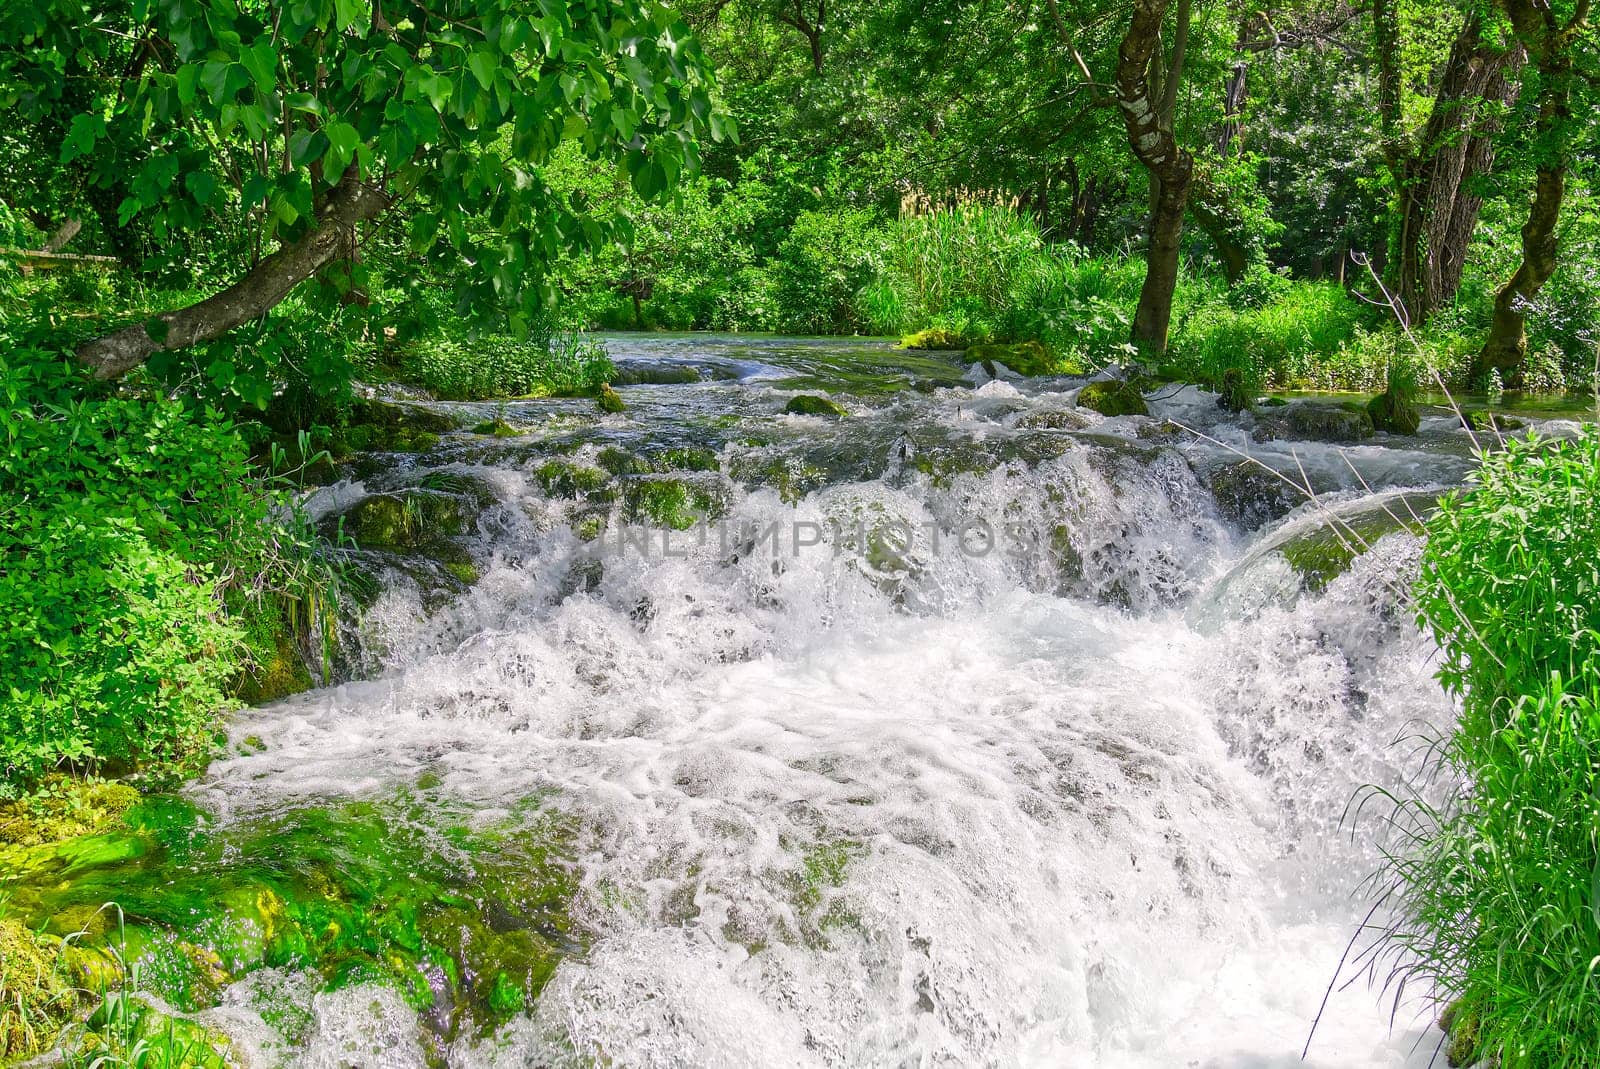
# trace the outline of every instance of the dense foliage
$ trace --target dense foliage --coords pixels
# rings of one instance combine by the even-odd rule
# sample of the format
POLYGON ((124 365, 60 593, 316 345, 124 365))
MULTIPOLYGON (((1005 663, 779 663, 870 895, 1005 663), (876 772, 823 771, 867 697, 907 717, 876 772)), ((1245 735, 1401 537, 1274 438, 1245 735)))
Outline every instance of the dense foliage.
POLYGON ((1 421, 7 446, 0 457, 0 498, 6 502, 0 533, 0 675, 0 795, 9 794, 53 769, 158 769, 180 766, 205 750, 230 677, 251 659, 243 623, 268 595, 297 596, 303 593, 307 544, 264 485, 250 476, 247 446, 232 424, 219 415, 158 398, 83 395, 76 371, 37 352, 16 349, 0 356, 1 421))
POLYGON ((1595 874, 1600 868, 1596 799, 1600 786, 1600 527, 1593 505, 1600 483, 1600 435, 1592 430, 1573 441, 1517 441, 1484 459, 1474 487, 1447 499, 1433 520, 1418 589, 1419 607, 1445 652, 1439 678, 1463 702, 1459 730, 1441 746, 1442 767, 1462 785, 1443 808, 1413 803, 1410 843, 1392 858, 1389 871, 1400 910, 1391 945, 1402 952, 1395 978, 1417 976, 1456 1002, 1450 1012, 1453 1065, 1490 1057, 1509 1069, 1587 1066, 1600 1046, 1600 1000, 1593 977, 1600 944, 1594 901, 1595 874))

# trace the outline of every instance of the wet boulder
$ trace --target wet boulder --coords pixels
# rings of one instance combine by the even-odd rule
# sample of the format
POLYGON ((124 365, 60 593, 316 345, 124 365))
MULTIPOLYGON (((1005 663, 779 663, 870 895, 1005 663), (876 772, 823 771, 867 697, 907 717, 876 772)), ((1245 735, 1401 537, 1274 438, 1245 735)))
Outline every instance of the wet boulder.
POLYGON ((1371 437, 1375 432, 1371 416, 1361 403, 1337 403, 1302 401, 1281 407, 1269 415, 1259 416, 1252 434, 1259 441, 1290 438, 1340 444, 1359 442, 1371 437))
POLYGON ((848 414, 842 406, 828 398, 818 395, 803 394, 791 398, 785 406, 784 412, 793 415, 803 415, 835 419, 844 418, 848 414))
POLYGON ((456 422, 450 415, 418 405, 369 399, 358 399, 351 406, 345 426, 335 432, 332 450, 337 456, 355 452, 424 452, 436 446, 441 436, 456 430, 456 422))
POLYGON ((1088 408, 1108 417, 1132 415, 1149 415, 1149 410, 1143 396, 1132 384, 1116 379, 1106 379, 1089 383, 1080 390, 1076 400, 1078 406, 1088 408))
POLYGON ((1249 529, 1258 528, 1287 514, 1306 500, 1306 495, 1274 471, 1250 460, 1243 460, 1219 468, 1210 475, 1209 485, 1221 514, 1249 529))

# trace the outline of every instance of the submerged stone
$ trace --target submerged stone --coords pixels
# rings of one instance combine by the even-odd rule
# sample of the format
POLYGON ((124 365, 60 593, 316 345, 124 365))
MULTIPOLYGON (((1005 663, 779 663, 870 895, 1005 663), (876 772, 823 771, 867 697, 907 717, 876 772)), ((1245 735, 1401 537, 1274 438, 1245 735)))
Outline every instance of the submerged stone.
POLYGON ((828 398, 817 395, 802 394, 790 399, 785 406, 784 410, 786 414, 813 416, 836 419, 845 417, 848 413, 842 406, 828 398))
POLYGON ((1106 379, 1089 383, 1080 390, 1076 400, 1077 405, 1096 411, 1105 416, 1112 417, 1131 415, 1148 415, 1148 407, 1143 396, 1133 385, 1118 379, 1106 379))

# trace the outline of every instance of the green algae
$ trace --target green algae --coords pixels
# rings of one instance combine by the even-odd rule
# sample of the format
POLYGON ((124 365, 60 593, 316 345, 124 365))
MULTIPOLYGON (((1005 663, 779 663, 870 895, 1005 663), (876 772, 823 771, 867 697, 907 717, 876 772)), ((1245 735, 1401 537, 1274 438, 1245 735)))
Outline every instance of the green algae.
POLYGON ((963 354, 963 363, 983 365, 991 375, 995 373, 995 365, 1002 365, 1021 375, 1028 377, 1083 374, 1086 369, 1079 360, 1070 355, 1056 356, 1036 339, 1017 343, 989 343, 970 346, 963 354))
POLYGON ((836 419, 845 417, 848 413, 842 406, 828 398, 817 395, 803 394, 789 399, 783 411, 788 414, 814 416, 836 419))
POLYGON ((1132 415, 1148 415, 1148 408, 1142 394, 1131 384, 1117 379, 1107 379, 1089 383, 1080 390, 1076 400, 1077 405, 1091 409, 1109 417, 1132 415))
POLYGON ((537 469, 535 476, 547 497, 574 500, 580 498, 603 498, 608 501, 615 496, 609 485, 610 479, 606 470, 561 460, 549 460, 537 469))
POLYGON ((723 505, 719 495, 704 487, 681 479, 652 477, 632 480, 624 491, 626 517, 629 523, 650 523, 674 530, 686 530, 721 513, 723 505))
POLYGON ((937 328, 923 330, 906 336, 900 342, 900 348, 908 350, 924 350, 943 351, 966 350, 970 343, 966 337, 956 332, 937 328))
POLYGON ((10 857, 0 894, 9 895, 11 914, 51 938, 76 933, 83 954, 137 964, 143 986, 183 1012, 215 1005, 222 988, 257 967, 312 969, 327 989, 373 981, 394 988, 418 1010, 429 1009, 449 1036, 470 1027, 489 1027, 536 997, 563 957, 582 948, 568 911, 576 885, 568 859, 574 829, 568 820, 531 802, 499 823, 481 827, 403 796, 386 802, 351 802, 272 815, 245 824, 217 826, 201 810, 174 798, 152 798, 129 811, 124 826, 10 857))

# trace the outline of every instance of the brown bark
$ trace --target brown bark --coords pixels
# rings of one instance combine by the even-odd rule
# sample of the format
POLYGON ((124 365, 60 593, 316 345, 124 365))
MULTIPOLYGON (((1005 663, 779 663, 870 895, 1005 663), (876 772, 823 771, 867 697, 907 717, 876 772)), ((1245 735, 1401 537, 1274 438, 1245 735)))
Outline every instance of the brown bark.
POLYGON ((1387 139, 1386 156, 1398 193, 1394 255, 1391 280, 1410 325, 1421 325, 1433 311, 1452 300, 1461 280, 1468 244, 1481 208, 1481 199, 1472 189, 1474 178, 1487 172, 1494 160, 1493 125, 1485 117, 1493 103, 1508 103, 1513 91, 1506 75, 1514 60, 1513 52, 1501 43, 1484 39, 1480 17, 1470 14, 1453 44, 1426 125, 1413 145, 1406 145, 1397 134, 1387 139))
POLYGON ((1521 231, 1523 259, 1509 280, 1496 292, 1489 334, 1477 361, 1474 378, 1493 369, 1499 371, 1506 386, 1516 388, 1527 353, 1526 304, 1534 298, 1556 269, 1558 249, 1557 232, 1564 193, 1566 166, 1539 167, 1536 178, 1534 196, 1527 221, 1521 231))
POLYGON ((1534 188, 1528 218, 1521 231, 1522 260, 1512 277, 1496 292, 1489 333, 1473 367, 1474 378, 1496 369, 1507 387, 1518 387, 1527 350, 1526 309, 1558 265, 1560 216, 1571 157, 1574 121, 1571 94, 1578 35, 1587 25, 1589 0, 1581 0, 1568 22, 1560 23, 1550 6, 1538 0, 1500 0, 1515 35, 1538 73, 1538 112, 1534 138, 1537 154, 1534 188))
POLYGON ((352 254, 356 226, 379 216, 390 205, 390 199, 381 189, 358 180, 352 169, 334 188, 317 215, 317 226, 299 240, 283 246, 265 258, 230 287, 189 307, 156 315, 158 338, 153 337, 147 324, 136 324, 82 344, 76 354, 78 360, 92 369, 96 378, 109 379, 121 376, 159 351, 176 349, 208 341, 267 313, 284 299, 294 287, 335 260, 352 254))
POLYGON ((1132 151, 1159 188, 1153 204, 1145 278, 1132 325, 1132 341, 1141 347, 1158 354, 1165 351, 1179 263, 1182 224, 1194 167, 1192 155, 1176 143, 1170 111, 1161 105, 1175 98, 1175 75, 1181 75, 1183 40, 1186 36, 1188 0, 1180 0, 1178 36, 1174 45, 1174 60, 1163 101, 1154 99, 1148 76, 1159 42, 1168 0, 1134 0, 1130 24, 1120 45, 1116 79, 1117 100, 1132 151))

